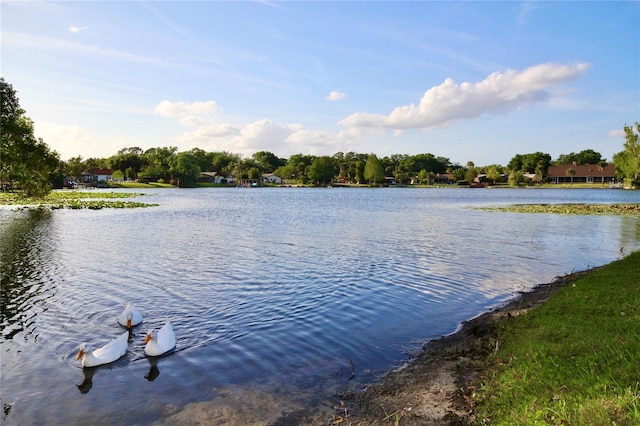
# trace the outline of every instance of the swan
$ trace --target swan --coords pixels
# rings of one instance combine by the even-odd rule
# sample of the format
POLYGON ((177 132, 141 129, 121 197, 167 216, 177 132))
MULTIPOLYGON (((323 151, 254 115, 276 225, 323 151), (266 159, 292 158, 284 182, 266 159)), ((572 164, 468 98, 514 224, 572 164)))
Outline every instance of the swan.
POLYGON ((81 344, 75 360, 82 360, 82 367, 91 367, 114 362, 127 352, 129 332, 128 331, 114 339, 102 347, 94 350, 91 344, 86 342, 81 344))
POLYGON ((140 324, 143 320, 141 312, 135 307, 130 303, 126 305, 124 311, 119 315, 118 320, 119 324, 128 328, 140 324))
POLYGON ((147 333, 144 341, 145 345, 144 351, 147 356, 159 356, 173 349, 176 345, 176 338, 170 322, 166 322, 164 326, 158 331, 154 330, 147 333))

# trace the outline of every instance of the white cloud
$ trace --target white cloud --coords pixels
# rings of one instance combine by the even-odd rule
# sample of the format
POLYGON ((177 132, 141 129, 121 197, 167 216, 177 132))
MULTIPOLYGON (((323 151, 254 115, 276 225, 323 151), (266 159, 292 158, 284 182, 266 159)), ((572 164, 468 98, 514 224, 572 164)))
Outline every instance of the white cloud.
POLYGON ((118 140, 102 140, 92 136, 84 129, 80 127, 47 122, 34 122, 34 135, 39 138, 42 138, 51 149, 59 153, 62 160, 67 160, 70 158, 81 155, 85 158, 95 157, 96 158, 105 158, 115 154, 118 149, 131 145, 132 141, 118 140))
POLYGON ((200 147, 200 145, 206 145, 210 144, 212 139, 229 138, 227 137, 238 135, 241 131, 228 124, 217 124, 213 125, 203 126, 192 132, 184 134, 180 139, 180 141, 192 147, 200 147))
POLYGON ((85 26, 79 27, 81 26, 72 26, 68 28, 69 32, 74 33, 78 33, 89 29, 89 27, 85 26))
POLYGON ((575 65, 562 65, 549 63, 534 66, 521 71, 509 70, 503 73, 499 72, 492 73, 485 79, 477 83, 467 83, 458 84, 449 77, 441 84, 426 91, 418 105, 413 104, 397 107, 389 115, 365 113, 360 112, 353 114, 338 123, 349 128, 358 127, 367 127, 393 130, 417 128, 426 129, 447 126, 459 120, 475 118, 487 113, 513 110, 548 100, 552 95, 547 89, 576 79, 588 69, 588 65, 583 63, 575 65))
POLYGON ((248 156, 260 151, 269 151, 279 156, 286 157, 298 153, 314 155, 332 155, 351 143, 354 136, 351 131, 342 131, 336 134, 324 131, 313 131, 305 128, 299 123, 283 125, 268 119, 260 119, 240 128, 227 124, 220 124, 203 126, 192 132, 183 134, 179 139, 180 145, 188 149, 196 147, 212 152, 219 151, 226 151, 248 156))
POLYGON ((609 137, 614 138, 625 138, 626 134, 625 134, 624 130, 612 130, 607 133, 608 138, 609 137))
POLYGON ((345 93, 336 91, 331 91, 330 93, 325 99, 329 101, 336 101, 341 100, 346 98, 347 96, 345 93))
POLYGON ((215 101, 199 101, 191 103, 186 103, 181 101, 173 102, 167 100, 163 100, 156 106, 155 111, 164 116, 171 117, 200 116, 205 116, 215 114, 221 109, 215 101))

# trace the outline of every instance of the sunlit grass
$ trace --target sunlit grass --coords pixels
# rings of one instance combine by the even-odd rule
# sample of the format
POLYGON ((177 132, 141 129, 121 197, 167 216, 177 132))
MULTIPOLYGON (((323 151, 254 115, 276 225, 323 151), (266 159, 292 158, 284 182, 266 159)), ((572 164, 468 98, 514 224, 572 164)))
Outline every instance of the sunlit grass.
POLYGON ((132 182, 128 181, 126 182, 110 182, 108 187, 115 188, 131 188, 138 189, 149 188, 153 189, 156 188, 172 188, 175 186, 167 183, 150 182, 148 183, 132 182))
POLYGON ((635 252, 623 260, 617 261, 578 280, 572 286, 561 289, 545 304, 525 314, 506 320, 502 325, 499 333, 500 349, 489 358, 489 365, 477 395, 477 418, 484 423, 500 425, 556 424, 623 425, 640 425, 640 252, 635 252))

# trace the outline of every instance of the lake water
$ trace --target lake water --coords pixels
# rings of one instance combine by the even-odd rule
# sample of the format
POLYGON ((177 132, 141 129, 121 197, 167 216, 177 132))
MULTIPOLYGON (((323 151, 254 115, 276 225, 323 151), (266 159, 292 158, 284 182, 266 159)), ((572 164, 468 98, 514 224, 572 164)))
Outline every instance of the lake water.
POLYGON ((1 384, 4 424, 255 424, 267 424, 302 416, 322 424, 333 412, 341 392, 358 389, 405 361, 427 340, 455 331, 459 323, 507 301, 521 291, 571 272, 605 264, 640 248, 640 218, 505 213, 481 211, 472 207, 520 203, 639 202, 639 192, 618 190, 550 189, 343 189, 263 188, 259 189, 164 189, 150 192, 136 200, 161 204, 153 208, 122 210, 66 210, 42 212, 0 210, 2 293, 1 384), (84 370, 73 360, 79 344, 85 340, 100 346, 124 331, 115 320, 127 302, 133 302, 145 314, 144 324, 135 327, 127 355, 111 365, 84 370), (147 330, 159 326, 170 319, 177 336, 177 350, 154 361, 144 357, 142 340, 147 330))

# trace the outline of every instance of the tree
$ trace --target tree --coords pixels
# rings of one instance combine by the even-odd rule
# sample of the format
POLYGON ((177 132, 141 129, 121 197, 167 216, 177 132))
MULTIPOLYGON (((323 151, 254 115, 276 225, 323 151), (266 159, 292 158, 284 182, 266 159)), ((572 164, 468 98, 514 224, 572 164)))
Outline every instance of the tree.
POLYGON ((496 182, 501 179, 502 173, 502 168, 498 165, 491 165, 486 168, 486 172, 485 172, 487 180, 492 184, 496 182))
POLYGON ((364 179, 368 181, 371 184, 379 184, 385 181, 385 175, 383 167, 380 161, 375 154, 370 154, 367 159, 364 169, 364 179))
POLYGON ((601 154, 597 152, 592 149, 588 149, 578 152, 580 153, 561 154, 555 162, 557 164, 566 165, 575 163, 577 165, 592 164, 596 164, 600 162, 602 158, 601 154))
POLYGON ((171 173, 171 167, 175 162, 177 147, 161 147, 151 148, 145 151, 143 156, 145 165, 138 175, 141 179, 146 179, 150 181, 157 181, 159 178, 169 182, 172 178, 171 173))
POLYGON ((511 186, 520 186, 524 181, 524 176, 522 172, 518 170, 512 170, 509 175, 508 180, 508 184, 511 186))
POLYGON ((82 177, 82 173, 85 169, 85 165, 81 156, 76 156, 78 157, 73 157, 69 159, 66 163, 66 170, 68 175, 74 177, 76 180, 76 182, 80 182, 82 177))
POLYGON ((286 160, 279 158, 274 154, 268 151, 260 151, 253 154, 253 159, 264 171, 269 173, 282 166, 286 164, 286 160))
POLYGON ((550 154, 539 152, 534 152, 536 153, 524 154, 525 155, 518 154, 512 158, 507 167, 512 171, 521 171, 524 173, 536 173, 536 169, 540 167, 542 168, 543 175, 546 175, 548 168, 551 163, 551 158, 550 154))
POLYGON ((450 173, 456 182, 464 181, 467 170, 467 169, 463 167, 456 167, 451 169, 450 173))
POLYGON ((1 106, 0 127, 2 131, 0 137, 0 159, 2 163, 0 170, 0 184, 3 191, 21 189, 26 196, 42 198, 51 191, 52 186, 51 181, 58 172, 60 161, 58 153, 51 150, 43 140, 34 136, 32 120, 25 115, 25 111, 21 108, 15 90, 4 79, 0 77, 0 90, 1 106))
POLYGON ((198 159, 190 152, 182 152, 176 155, 175 162, 172 167, 172 172, 180 187, 187 187, 194 186, 196 181, 199 176, 201 171, 199 165, 198 159))
POLYGON ((296 167, 290 164, 286 164, 286 165, 278 167, 278 168, 274 170, 274 174, 286 180, 290 180, 290 181, 295 179, 296 171, 296 167))
POLYGON ((602 176, 601 179, 602 185, 603 187, 605 183, 604 178, 604 172, 605 168, 608 164, 607 161, 603 160, 602 160, 598 162, 598 168, 601 172, 602 176))
POLYGON ((307 174, 308 178, 314 183, 324 185, 331 182, 331 180, 335 177, 336 173, 332 157, 326 156, 322 156, 314 159, 308 169, 307 174))
POLYGON ((241 157, 237 154, 233 154, 226 152, 215 152, 212 156, 211 164, 212 168, 211 172, 212 171, 218 172, 220 175, 227 176, 231 175, 233 172, 233 165, 241 161, 241 157))
POLYGON ((468 161, 466 166, 467 168, 465 175, 465 180, 467 180, 470 184, 474 181, 477 176, 477 171, 476 171, 474 162, 470 161, 468 161))
POLYGON ((638 138, 640 131, 640 123, 636 122, 635 127, 624 125, 625 139, 624 150, 614 155, 613 160, 616 166, 616 170, 625 180, 625 184, 632 188, 637 188, 640 184, 640 145, 638 138))
MULTIPOLYGON (((143 151, 138 147, 132 147, 120 149, 115 156, 110 157, 109 162, 111 169, 122 171, 125 176, 131 179, 136 179, 144 164, 143 157, 142 159, 143 151)), ((92 166, 88 171, 92 174, 94 166, 92 166)))
POLYGON ((598 164, 602 159, 601 154, 591 149, 587 149, 578 153, 576 157, 576 164, 580 165, 589 164, 598 164))
POLYGON ((575 169, 571 168, 568 168, 565 173, 566 173, 567 176, 570 176, 571 180, 571 182, 570 186, 572 186, 573 181, 573 177, 574 177, 576 173, 575 169))

